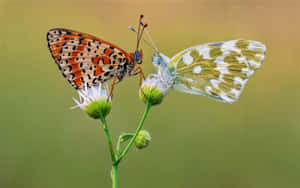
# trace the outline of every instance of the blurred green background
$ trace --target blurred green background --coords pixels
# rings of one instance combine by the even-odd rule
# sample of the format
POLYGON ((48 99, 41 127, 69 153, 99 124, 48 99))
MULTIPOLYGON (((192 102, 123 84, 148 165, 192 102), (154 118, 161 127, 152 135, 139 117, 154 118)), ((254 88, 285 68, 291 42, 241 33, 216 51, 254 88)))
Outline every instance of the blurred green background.
MULTIPOLYGON (((1 92, 0 163, 0 188, 54 188, 111 187, 110 176, 110 158, 104 133, 100 128, 100 121, 92 120, 82 111, 68 109, 75 104, 71 97, 77 97, 77 93, 62 76, 53 61, 47 47, 46 33, 49 29, 59 27, 72 29, 92 34, 119 46, 128 51, 135 50, 136 36, 126 28, 130 25, 136 26, 139 14, 143 13, 153 38, 162 52, 170 56, 183 49, 197 44, 241 38, 246 38, 264 42, 267 47, 267 55, 264 64, 249 81, 239 100, 233 104, 224 104, 207 98, 172 91, 165 99, 162 104, 153 108, 145 124, 145 128, 150 131, 153 138, 151 146, 142 151, 132 149, 120 166, 120 188, 139 187, 147 188, 158 187, 249 188, 300 188, 300 182, 300 36, 300 4, 298 0, 275 1, 271 0, 185 0, 124 1, 118 0, 53 0, 49 1, 33 0, 0 0, 1 37, 0 42, 2 88, 1 92)), ((144 104, 138 99, 138 77, 132 77, 125 80, 116 86, 112 112, 108 119, 114 142, 121 132, 134 131, 143 112, 144 104)), ((152 50, 143 44, 144 58, 143 68, 146 74, 151 73, 154 69, 151 63, 152 50)))

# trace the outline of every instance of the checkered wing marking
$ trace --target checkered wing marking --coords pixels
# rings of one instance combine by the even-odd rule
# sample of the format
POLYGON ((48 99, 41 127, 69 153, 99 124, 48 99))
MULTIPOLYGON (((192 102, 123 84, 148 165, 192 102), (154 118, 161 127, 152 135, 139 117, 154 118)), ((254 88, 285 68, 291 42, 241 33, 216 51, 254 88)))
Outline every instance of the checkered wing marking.
POLYGON ((239 39, 240 40, 236 40, 200 45, 189 48, 179 53, 172 58, 170 65, 176 68, 176 78, 174 87, 178 90, 184 92, 194 94, 207 96, 223 102, 231 103, 237 100, 250 76, 260 67, 264 59, 266 49, 264 44, 256 41, 239 39))
POLYGON ((88 86, 97 85, 101 82, 105 82, 110 79, 130 61, 130 57, 128 53, 114 45, 88 34, 65 29, 52 29, 48 31, 47 36, 48 46, 54 60, 57 64, 62 74, 70 83, 75 89, 82 89, 86 83, 88 86))

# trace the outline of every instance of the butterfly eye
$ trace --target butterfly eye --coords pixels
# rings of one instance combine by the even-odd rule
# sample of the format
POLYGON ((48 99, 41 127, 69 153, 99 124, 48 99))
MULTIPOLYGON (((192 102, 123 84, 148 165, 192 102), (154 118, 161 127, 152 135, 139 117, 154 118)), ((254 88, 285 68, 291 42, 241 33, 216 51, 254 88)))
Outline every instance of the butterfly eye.
POLYGON ((156 65, 160 65, 161 63, 161 57, 159 56, 153 56, 152 59, 153 64, 156 65))
POLYGON ((135 53, 135 59, 136 61, 140 61, 141 57, 140 53, 137 51, 135 53))

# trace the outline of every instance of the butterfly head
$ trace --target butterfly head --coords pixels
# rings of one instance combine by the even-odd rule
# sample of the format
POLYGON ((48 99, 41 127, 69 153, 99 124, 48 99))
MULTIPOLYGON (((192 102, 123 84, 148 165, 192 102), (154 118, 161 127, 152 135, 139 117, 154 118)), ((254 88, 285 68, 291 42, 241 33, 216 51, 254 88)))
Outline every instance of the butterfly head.
POLYGON ((169 57, 168 57, 161 53, 157 52, 152 56, 152 62, 155 67, 163 66, 168 65, 170 61, 169 57))
POLYGON ((133 59, 134 64, 142 64, 143 56, 143 51, 141 50, 133 52, 130 53, 130 54, 132 61, 133 59))
POLYGON ((134 55, 135 55, 135 61, 138 63, 136 64, 141 64, 142 62, 143 57, 143 53, 141 49, 140 51, 136 51, 134 55))
POLYGON ((161 57, 159 53, 155 53, 152 57, 152 62, 155 67, 158 67, 161 63, 161 57))

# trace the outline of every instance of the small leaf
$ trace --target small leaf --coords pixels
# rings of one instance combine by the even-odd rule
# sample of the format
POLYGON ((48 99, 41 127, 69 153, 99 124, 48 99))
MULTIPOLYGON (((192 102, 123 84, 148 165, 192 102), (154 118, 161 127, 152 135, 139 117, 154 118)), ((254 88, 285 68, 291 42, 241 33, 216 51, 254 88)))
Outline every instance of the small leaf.
POLYGON ((121 134, 119 139, 121 144, 132 138, 134 135, 134 133, 123 133, 121 134))

